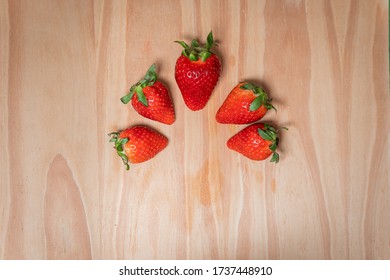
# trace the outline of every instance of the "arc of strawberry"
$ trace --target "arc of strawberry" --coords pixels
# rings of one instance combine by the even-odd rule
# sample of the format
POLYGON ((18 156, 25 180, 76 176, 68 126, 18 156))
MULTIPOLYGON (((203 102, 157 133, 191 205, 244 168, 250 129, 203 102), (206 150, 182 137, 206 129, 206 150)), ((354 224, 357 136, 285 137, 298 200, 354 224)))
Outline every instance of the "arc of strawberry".
POLYGON ((153 63, 147 71, 143 79, 142 79, 130 88, 129 93, 122 97, 121 100, 122 103, 126 104, 131 101, 132 98, 134 94, 136 94, 138 99, 143 105, 147 107, 148 106, 148 102, 143 92, 143 88, 154 85, 154 84, 157 80, 156 65, 154 64, 153 63))

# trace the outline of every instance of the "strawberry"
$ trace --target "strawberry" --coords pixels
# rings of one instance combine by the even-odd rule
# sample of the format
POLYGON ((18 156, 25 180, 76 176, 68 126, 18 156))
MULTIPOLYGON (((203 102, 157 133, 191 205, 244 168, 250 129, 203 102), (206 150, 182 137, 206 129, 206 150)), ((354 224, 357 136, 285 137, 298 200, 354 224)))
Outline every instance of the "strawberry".
POLYGON ((240 83, 235 86, 229 94, 226 99, 217 112, 216 117, 217 122, 225 124, 248 124, 260 120, 265 115, 268 110, 272 109, 277 110, 271 103, 272 99, 269 99, 265 91, 261 88, 252 83, 240 83))
POLYGON ((148 70, 143 79, 131 87, 129 93, 121 98, 122 103, 127 104, 131 100, 133 108, 141 115, 152 120, 171 125, 175 120, 175 114, 172 101, 167 89, 164 84, 157 80, 156 67, 154 63, 148 70))
POLYGON ((213 53, 210 50, 214 43, 212 31, 210 32, 207 38, 207 43, 201 47, 196 39, 192 40, 191 46, 188 46, 184 41, 174 41, 181 45, 184 49, 181 56, 177 59, 175 69, 175 78, 183 97, 185 103, 190 110, 197 111, 203 109, 208 101, 219 79, 221 71, 221 64, 219 58, 213 53))
POLYGON ((269 124, 261 123, 255 123, 245 128, 230 138, 227 142, 227 146, 231 149, 238 152, 247 157, 253 160, 263 160, 267 158, 272 154, 271 162, 277 163, 279 160, 279 155, 276 151, 278 144, 279 140, 276 129, 269 124))
POLYGON ((168 139, 163 135, 152 129, 148 127, 140 125, 136 125, 138 126, 133 126, 122 131, 109 133, 110 138, 111 136, 110 142, 114 142, 117 153, 122 159, 128 171, 130 167, 128 163, 140 163, 148 160, 152 158, 166 147, 168 143, 168 139))

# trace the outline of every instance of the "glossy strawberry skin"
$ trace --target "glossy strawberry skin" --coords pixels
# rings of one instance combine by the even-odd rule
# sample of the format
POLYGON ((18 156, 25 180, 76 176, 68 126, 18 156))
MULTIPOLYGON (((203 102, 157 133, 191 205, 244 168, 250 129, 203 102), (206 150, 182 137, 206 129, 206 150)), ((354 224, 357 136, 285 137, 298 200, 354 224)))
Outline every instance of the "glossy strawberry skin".
POLYGON ((140 163, 149 160, 155 156, 165 148, 168 144, 168 140, 165 136, 154 130, 146 126, 138 125, 126 129, 119 133, 119 139, 127 138, 128 140, 123 146, 123 150, 128 159, 129 163, 140 163))
POLYGON ((165 85, 161 81, 156 81, 153 85, 144 87, 142 90, 147 100, 148 106, 146 106, 139 101, 138 97, 135 93, 131 99, 133 108, 141 115, 152 120, 171 125, 175 120, 175 116, 174 107, 171 98, 165 85))
POLYGON ((274 152, 270 148, 272 141, 265 140, 258 134, 258 129, 264 129, 264 123, 257 123, 249 126, 245 128, 230 138, 227 142, 227 146, 231 149, 242 154, 250 159, 258 161, 266 159, 274 152))
POLYGON ((197 111, 203 109, 208 101, 219 79, 221 71, 221 64, 218 58, 215 54, 211 54, 204 62, 200 58, 195 61, 191 61, 188 57, 181 55, 176 62, 175 73, 175 78, 183 97, 185 103, 190 110, 197 111))
POLYGON ((250 104, 256 99, 256 95, 251 90, 247 90, 239 88, 245 83, 240 83, 235 86, 229 94, 226 99, 217 112, 216 117, 217 122, 224 124, 248 124, 259 120, 267 113, 268 109, 263 105, 255 111, 250 111, 250 104))

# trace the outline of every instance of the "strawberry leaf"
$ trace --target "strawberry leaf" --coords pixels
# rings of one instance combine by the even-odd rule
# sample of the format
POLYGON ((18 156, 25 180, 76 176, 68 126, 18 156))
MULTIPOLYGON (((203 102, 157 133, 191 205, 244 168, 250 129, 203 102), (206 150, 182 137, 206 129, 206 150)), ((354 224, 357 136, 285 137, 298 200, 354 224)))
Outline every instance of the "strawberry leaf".
POLYGON ((179 44, 185 49, 190 49, 190 47, 183 41, 173 41, 179 44))
POLYGON ((183 55, 187 57, 189 57, 189 49, 183 49, 182 54, 183 55))
POLYGON ((263 104, 263 100, 262 96, 259 96, 255 98, 251 103, 249 109, 251 111, 255 111, 259 109, 263 104))
POLYGON ((188 58, 192 61, 198 61, 199 57, 203 62, 207 60, 211 55, 212 53, 210 50, 214 44, 214 41, 212 31, 207 36, 206 44, 202 45, 199 44, 198 40, 194 39, 191 41, 191 45, 190 46, 186 43, 183 41, 173 41, 179 44, 183 47, 182 54, 182 55, 187 57, 188 58))
POLYGON ((214 42, 212 31, 211 30, 207 37, 206 45, 206 49, 209 50, 210 50, 214 42))
POLYGON ((192 61, 197 61, 198 60, 198 56, 196 52, 192 51, 189 55, 189 59, 192 61))
POLYGON ((126 155, 123 151, 118 151, 117 153, 121 158, 124 164, 125 164, 126 170, 129 170, 130 169, 130 165, 128 163, 128 159, 126 155))
POLYGON ((276 113, 277 111, 277 109, 271 104, 272 100, 273 99, 268 99, 264 104, 264 106, 268 109, 266 110, 271 110, 271 109, 275 110, 276 113))
POLYGON ((156 65, 154 63, 153 66, 152 64, 146 73, 144 77, 144 81, 145 80, 150 83, 151 81, 153 86, 154 83, 157 79, 156 69, 156 65))
POLYGON ((250 111, 255 111, 258 109, 262 106, 264 106, 267 110, 274 109, 276 112, 276 108, 271 104, 272 99, 269 99, 267 93, 261 88, 251 83, 245 83, 244 85, 240 86, 240 88, 246 90, 250 90, 257 96, 252 102, 249 108, 250 111))
POLYGON ((126 167, 126 171, 127 170, 131 169, 128 163, 128 159, 124 151, 123 150, 123 145, 129 141, 129 139, 127 138, 119 138, 119 136, 120 132, 113 132, 108 134, 111 138, 109 141, 110 142, 114 142, 115 146, 114 148, 116 149, 118 156, 120 156, 122 160, 126 167))
POLYGON ((122 138, 117 142, 121 145, 127 144, 126 143, 130 140, 128 138, 122 138))
POLYGON ((108 136, 112 138, 108 141, 110 142, 116 142, 119 136, 119 132, 111 132, 113 133, 109 133, 108 136))
POLYGON ((248 90, 252 90, 256 87, 251 83, 245 83, 244 85, 240 86, 241 89, 248 90))
POLYGON ((133 91, 129 90, 131 91, 126 95, 124 96, 120 99, 123 104, 125 104, 129 103, 132 98, 134 94, 134 89, 133 91))
POLYGON ((274 152, 270 161, 271 162, 273 162, 278 163, 279 161, 279 154, 275 152, 274 152))
POLYGON ((131 87, 128 94, 122 97, 121 100, 122 103, 127 104, 133 97, 133 96, 135 92, 138 98, 138 99, 143 105, 148 106, 148 103, 146 98, 143 92, 143 88, 147 86, 151 86, 154 85, 157 80, 156 65, 152 64, 149 68, 144 76, 144 78, 133 85, 131 87))
POLYGON ((138 99, 143 105, 147 107, 148 106, 148 102, 143 92, 143 91, 142 87, 138 86, 140 87, 136 87, 136 92, 138 99))
POLYGON ((211 55, 211 53, 209 52, 204 51, 200 53, 200 57, 203 62, 207 60, 211 55))
POLYGON ((276 143, 272 143, 269 147, 271 151, 275 152, 277 147, 277 143, 275 142, 276 143))
POLYGON ((264 124, 264 130, 267 131, 271 131, 275 132, 275 130, 272 126, 268 124, 264 124))
POLYGON ((265 91, 261 88, 259 87, 254 86, 253 91, 255 94, 256 95, 266 95, 265 91))
POLYGON ((272 136, 267 132, 261 129, 258 129, 258 134, 265 140, 272 141, 274 140, 272 136))
MULTIPOLYGON (((272 142, 269 146, 270 151, 272 151, 272 155, 271 162, 279 163, 279 155, 276 151, 277 148, 279 143, 278 133, 279 129, 277 130, 272 126, 268 124, 264 124, 264 128, 262 129, 258 128, 258 133, 263 139, 272 142)), ((287 129, 286 127, 282 127, 281 129, 287 129)))
POLYGON ((199 42, 195 39, 193 39, 191 43, 191 48, 198 48, 199 46, 199 42))

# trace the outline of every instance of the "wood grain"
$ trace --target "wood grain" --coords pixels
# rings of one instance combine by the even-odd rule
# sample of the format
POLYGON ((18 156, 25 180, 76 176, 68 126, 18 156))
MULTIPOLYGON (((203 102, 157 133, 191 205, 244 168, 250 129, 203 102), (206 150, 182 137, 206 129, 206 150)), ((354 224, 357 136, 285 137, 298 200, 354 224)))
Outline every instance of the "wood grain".
POLYGON ((0 0, 0 145, 0 259, 390 259, 390 113, 388 35, 388 1, 326 0, 318 1, 288 0, 195 1, 187 0, 98 1, 0 0), (276 125, 290 127, 281 136, 279 165, 251 161, 226 148, 226 140, 245 126, 217 124, 215 113, 235 84, 243 79, 261 84, 274 100, 279 112, 269 112, 264 120, 276 125), (172 41, 179 39, 189 40, 194 37, 204 40, 211 29, 219 45, 215 51, 221 57, 223 68, 221 78, 207 106, 201 111, 193 112, 186 108, 173 76, 176 58, 180 55, 180 46, 172 41), (174 102, 177 121, 170 126, 144 119, 128 106, 121 105, 119 99, 144 73, 155 62, 162 81, 167 84, 174 102), (135 165, 127 173, 108 141, 107 133, 135 124, 146 124, 166 135, 170 141, 168 147, 151 161, 135 165))

